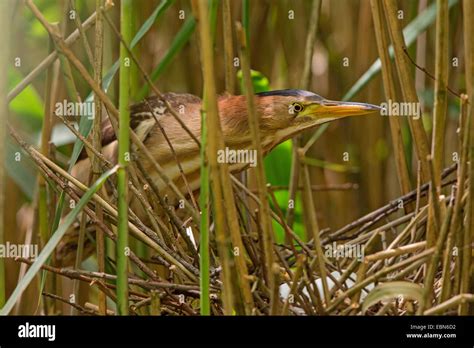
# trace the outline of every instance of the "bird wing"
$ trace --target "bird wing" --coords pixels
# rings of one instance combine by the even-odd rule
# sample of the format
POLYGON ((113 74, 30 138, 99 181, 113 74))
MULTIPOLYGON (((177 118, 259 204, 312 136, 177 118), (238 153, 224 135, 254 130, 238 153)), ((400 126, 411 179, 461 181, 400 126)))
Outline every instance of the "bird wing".
MULTIPOLYGON (((131 105, 130 110, 130 127, 135 131, 139 130, 139 137, 143 140, 151 129, 155 122, 152 112, 153 112, 159 117, 168 113, 170 113, 162 99, 156 96, 151 96, 138 103, 131 105)), ((187 104, 201 103, 201 99, 191 94, 181 93, 174 93, 170 92, 163 94, 163 97, 178 114, 180 114, 187 104)), ((102 148, 112 143, 117 140, 116 135, 109 118, 107 117, 102 123, 102 148)), ((79 160, 85 159, 87 157, 87 153, 84 148, 79 156, 79 160)))

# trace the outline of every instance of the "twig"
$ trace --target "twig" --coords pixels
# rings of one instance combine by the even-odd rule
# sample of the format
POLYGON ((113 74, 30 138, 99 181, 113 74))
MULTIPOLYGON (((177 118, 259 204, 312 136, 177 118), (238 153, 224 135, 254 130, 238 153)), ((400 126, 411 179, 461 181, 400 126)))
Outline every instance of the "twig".
POLYGON ((340 295, 328 306, 327 310, 328 314, 338 307, 344 300, 346 298, 352 295, 361 289, 380 278, 400 268, 411 265, 415 264, 415 261, 426 262, 426 258, 434 252, 434 248, 423 251, 423 252, 389 267, 386 267, 380 271, 371 276, 367 277, 363 282, 358 283, 342 294, 340 295))
POLYGON ((461 305, 466 304, 470 302, 474 302, 474 294, 460 294, 458 295, 453 297, 442 303, 427 310, 423 312, 423 315, 434 315, 441 314, 445 313, 448 309, 461 305))
MULTIPOLYGON (((359 189, 359 185, 356 183, 345 183, 341 184, 337 184, 317 185, 310 185, 312 191, 338 191, 355 190, 359 189)), ((269 185, 268 188, 272 191, 285 191, 289 190, 289 186, 281 185, 269 185)), ((304 186, 301 185, 297 187, 297 190, 303 190, 304 186)), ((252 192, 256 192, 258 190, 252 190, 252 192)))
POLYGON ((366 256, 365 258, 366 262, 371 262, 395 256, 402 255, 407 253, 411 253, 417 250, 426 246, 426 241, 423 241, 415 243, 398 247, 397 248, 384 250, 380 252, 366 256))
MULTIPOLYGON (((406 47, 402 47, 404 52, 407 56, 412 64, 418 69, 424 73, 431 79, 436 82, 437 81, 435 77, 425 68, 418 65, 409 54, 409 53, 406 47)), ((453 89, 446 84, 446 89, 453 95, 459 98, 461 98, 462 94, 453 90, 453 89)))
MULTIPOLYGON (((84 48, 89 62, 92 65, 94 65, 95 60, 89 43, 82 24, 79 13, 76 9, 75 4, 76 0, 70 0, 69 2, 71 10, 75 12, 74 19, 75 22, 81 38, 83 43, 84 48)), ((100 15, 96 17, 98 21, 99 19, 100 15)), ((98 26, 96 22, 96 32, 98 26)), ((94 52, 97 53, 97 51, 94 52)))
POLYGON ((43 291, 42 295, 69 305, 71 306, 79 312, 85 315, 93 315, 96 313, 95 312, 89 309, 83 307, 77 304, 57 295, 43 291))
MULTIPOLYGON (((359 233, 365 230, 379 221, 382 217, 387 215, 392 212, 398 210, 398 206, 401 200, 404 204, 404 205, 411 201, 415 199, 417 195, 417 190, 414 190, 405 195, 402 196, 388 204, 376 210, 353 222, 330 234, 329 236, 322 240, 323 245, 324 244, 333 240, 341 236, 359 226, 364 225, 359 232, 359 233)), ((451 166, 445 169, 442 174, 443 179, 456 170, 457 165, 456 163, 451 166)), ((420 188, 421 195, 425 195, 427 190, 429 187, 429 183, 424 183, 420 188)), ((443 185, 447 185, 446 181, 443 185)))

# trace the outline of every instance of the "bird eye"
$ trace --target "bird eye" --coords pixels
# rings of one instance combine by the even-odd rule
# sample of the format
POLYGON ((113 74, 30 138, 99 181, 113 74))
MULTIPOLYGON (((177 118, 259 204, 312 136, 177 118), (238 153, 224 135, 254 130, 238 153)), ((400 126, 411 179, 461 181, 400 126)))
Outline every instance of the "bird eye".
POLYGON ((293 111, 297 113, 301 112, 302 110, 303 112, 304 106, 298 103, 293 103, 293 111))

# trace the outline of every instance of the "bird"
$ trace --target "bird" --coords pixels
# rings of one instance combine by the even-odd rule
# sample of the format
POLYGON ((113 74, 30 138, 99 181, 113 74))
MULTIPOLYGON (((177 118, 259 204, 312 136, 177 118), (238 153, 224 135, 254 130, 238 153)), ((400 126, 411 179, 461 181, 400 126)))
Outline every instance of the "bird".
MULTIPOLYGON (((130 126, 168 177, 185 196, 198 191, 200 186, 200 150, 196 139, 201 141, 201 111, 204 105, 200 98, 191 94, 168 92, 159 97, 153 96, 130 106, 130 126), (188 131, 184 129, 168 108, 168 103, 187 127, 188 131), (184 173, 184 178, 181 173, 178 162, 184 173), (193 133, 194 139, 188 132, 193 133)), ((365 115, 380 111, 380 106, 366 103, 328 100, 313 92, 297 89, 284 89, 264 92, 255 94, 255 104, 259 122, 259 130, 263 154, 267 154, 279 144, 303 132, 314 128, 322 124, 351 116, 365 115)), ((232 150, 252 150, 252 139, 248 121, 247 104, 246 95, 220 95, 218 99, 218 108, 224 143, 226 147, 232 150)), ((132 147, 134 160, 138 160, 158 189, 161 195, 166 196, 169 205, 177 205, 178 198, 155 170, 153 165, 145 155, 132 147)), ((113 164, 117 163, 118 142, 110 121, 106 118, 102 125, 102 152, 105 158, 113 164)), ((83 183, 87 183, 91 168, 91 162, 84 151, 79 160, 73 168, 71 174, 83 183)), ((231 173, 235 174, 247 169, 251 163, 233 163, 228 165, 231 173)), ((64 247, 67 250, 75 250, 74 246, 64 247)), ((132 202, 130 206, 134 209, 137 205, 132 202)))

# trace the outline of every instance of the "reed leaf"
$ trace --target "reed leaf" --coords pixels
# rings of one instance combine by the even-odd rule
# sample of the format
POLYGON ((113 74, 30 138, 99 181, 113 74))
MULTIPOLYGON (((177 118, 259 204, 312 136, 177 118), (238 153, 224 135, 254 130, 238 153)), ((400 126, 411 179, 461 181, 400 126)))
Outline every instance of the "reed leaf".
MULTIPOLYGON (((436 19, 436 3, 434 3, 421 13, 411 22, 407 25, 403 31, 406 45, 409 47, 415 42, 417 37, 429 27, 436 19)), ((370 67, 354 84, 344 96, 342 100, 350 100, 366 86, 381 70, 381 62, 378 58, 370 67)), ((458 0, 449 0, 448 5, 449 9, 458 3, 458 0)), ((394 54, 392 45, 389 49, 390 57, 393 59, 394 54)))
POLYGON ((421 286, 417 284, 404 281, 396 281, 380 284, 371 291, 366 297, 362 306, 362 313, 364 313, 373 305, 381 301, 394 299, 399 296, 403 296, 404 299, 409 299, 421 302, 423 299, 423 290, 421 286))

